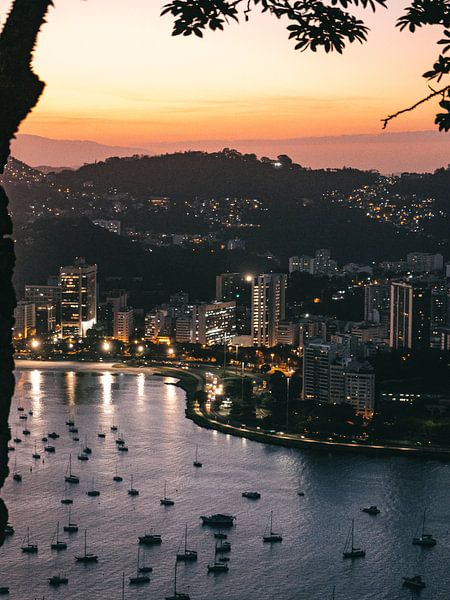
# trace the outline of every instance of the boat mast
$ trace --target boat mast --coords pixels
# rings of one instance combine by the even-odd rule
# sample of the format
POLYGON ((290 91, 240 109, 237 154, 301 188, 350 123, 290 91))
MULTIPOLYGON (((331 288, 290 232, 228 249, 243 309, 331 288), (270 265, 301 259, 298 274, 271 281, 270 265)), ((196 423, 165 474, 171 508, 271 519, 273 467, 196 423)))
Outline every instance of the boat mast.
POLYGON ((186 523, 185 530, 185 555, 187 552, 187 525, 186 523))
POLYGON ((87 531, 85 528, 84 543, 84 551, 85 557, 87 554, 87 531))
POLYGON ((352 519, 351 536, 351 546, 352 552, 354 549, 354 519, 352 519))
POLYGON ((270 535, 274 534, 273 533, 273 511, 271 511, 270 514, 270 535))
POLYGON ((423 537, 425 530, 426 513, 426 509, 425 509, 423 514, 422 527, 422 537, 423 537))
POLYGON ((174 597, 178 596, 177 595, 177 586, 176 588, 177 580, 177 561, 175 561, 174 576, 174 597))
POLYGON ((122 600, 125 600, 125 574, 123 571, 122 578, 122 600))

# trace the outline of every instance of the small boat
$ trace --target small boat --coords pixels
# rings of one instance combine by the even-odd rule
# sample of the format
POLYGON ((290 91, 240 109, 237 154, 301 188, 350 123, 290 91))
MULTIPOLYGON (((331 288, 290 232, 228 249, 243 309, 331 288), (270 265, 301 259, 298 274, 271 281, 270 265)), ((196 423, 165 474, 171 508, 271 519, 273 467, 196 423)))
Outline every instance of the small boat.
POLYGON ((30 433, 31 433, 29 429, 26 428, 22 430, 23 435, 27 435, 26 436, 30 435, 30 433))
POLYGON ((67 543, 59 540, 59 522, 58 520, 55 536, 56 537, 55 541, 51 543, 51 549, 59 551, 59 550, 63 550, 67 549, 67 543))
POLYGON ((68 524, 63 527, 63 530, 68 533, 74 533, 78 532, 79 529, 77 524, 71 522, 71 508, 69 508, 68 519, 68 524))
POLYGON ((106 437, 105 431, 104 433, 102 429, 100 429, 100 430, 97 434, 98 437, 103 439, 104 438, 106 437))
POLYGON ((129 580, 130 585, 139 585, 146 584, 150 582, 150 578, 149 576, 145 574, 141 574, 140 569, 140 547, 138 546, 137 564, 136 571, 136 576, 130 577, 129 580))
POLYGON ((117 470, 117 466, 116 464, 115 474, 113 478, 113 481, 117 482, 121 482, 123 481, 123 477, 119 476, 117 470))
POLYGON ((12 452, 16 450, 14 446, 9 445, 7 449, 9 451, 7 452, 12 452))
POLYGON ((52 433, 48 433, 48 438, 54 439, 58 439, 60 437, 58 433, 54 432, 50 432, 52 433))
POLYGON ((23 408, 25 407, 19 406, 17 408, 18 413, 19 412, 24 412, 25 409, 23 408))
POLYGON ((266 529, 266 532, 268 528, 268 532, 263 535, 263 541, 266 543, 273 543, 282 542, 283 539, 281 535, 273 531, 273 511, 271 511, 268 526, 266 529))
POLYGON ((403 586, 408 587, 412 589, 422 589, 425 587, 425 583, 420 575, 415 575, 417 576, 409 577, 404 577, 403 580, 403 586))
POLYGON ((216 532, 218 533, 214 533, 214 537, 215 539, 224 540, 228 538, 227 534, 220 532, 216 532))
POLYGON ((69 498, 63 498, 62 500, 61 498, 61 503, 65 505, 69 505, 73 504, 73 499, 69 498))
POLYGON ((8 595, 9 593, 9 587, 5 586, 1 586, 3 587, 0 587, 0 595, 8 595))
POLYGON ((79 556, 75 556, 75 558, 77 562, 88 563, 98 562, 98 556, 94 554, 90 553, 87 553, 87 530, 85 530, 84 541, 84 554, 79 556))
POLYGON ((80 437, 76 436, 71 439, 75 442, 79 442, 79 438, 80 437))
POLYGON ((80 481, 79 477, 73 474, 71 468, 71 453, 69 456, 68 475, 67 473, 65 477, 65 481, 68 483, 74 484, 78 484, 80 481))
POLYGON ((376 505, 370 505, 372 506, 362 508, 361 510, 366 513, 370 515, 377 515, 381 512, 376 505))
POLYGON ((133 487, 133 475, 131 475, 131 482, 130 487, 128 490, 128 495, 133 496, 137 496, 139 495, 139 491, 133 487))
POLYGON ((33 416, 33 414, 34 414, 32 409, 31 408, 28 412, 28 415, 33 416))
POLYGON ((14 528, 11 524, 7 523, 4 529, 4 535, 6 536, 4 537, 13 535, 15 532, 14 528))
POLYGON ((121 446, 119 445, 124 445, 125 443, 124 437, 120 436, 115 440, 116 445, 121 446))
POLYGON ((114 424, 110 427, 111 432, 115 432, 118 431, 118 426, 114 424))
POLYGON ((176 559, 176 560, 182 562, 186 562, 197 561, 198 556, 197 555, 197 551, 188 549, 187 544, 187 523, 185 527, 184 542, 184 552, 178 553, 177 552, 176 559))
POLYGON ((198 459, 198 445, 196 445, 195 460, 194 458, 193 466, 198 468, 202 467, 202 461, 201 463, 198 459))
POLYGON ((87 455, 81 447, 80 452, 77 456, 77 459, 80 461, 88 461, 89 459, 88 453, 87 455))
POLYGON ((47 445, 44 447, 44 451, 48 453, 55 453, 55 446, 51 445, 47 445))
POLYGON ((218 513, 220 514, 215 514, 207 516, 201 516, 202 523, 206 525, 214 526, 227 527, 231 527, 234 525, 234 521, 236 517, 231 515, 226 514, 222 514, 218 513))
POLYGON ((43 435, 41 439, 42 442, 46 442, 48 441, 48 437, 44 435, 43 435))
POLYGON ((17 482, 21 482, 22 480, 22 476, 18 470, 17 472, 17 458, 15 455, 14 463, 13 480, 17 482))
POLYGON ((358 548, 354 546, 354 519, 352 519, 351 527, 344 547, 343 556, 344 559, 350 558, 351 559, 356 558, 365 557, 366 553, 363 549, 358 548))
POLYGON ((253 491, 242 492, 242 497, 250 499, 259 499, 261 498, 261 494, 259 492, 253 491))
POLYGON ((74 427, 75 426, 75 422, 74 421, 72 418, 69 418, 66 422, 65 424, 70 427, 74 427))
POLYGON ((92 497, 97 497, 100 495, 100 491, 95 489, 94 484, 94 476, 92 479, 92 488, 86 492, 86 495, 92 497))
POLYGON ((15 444, 16 443, 17 444, 22 442, 22 439, 20 438, 16 435, 13 440, 15 444))
POLYGON ((220 540, 217 544, 216 542, 215 551, 215 553, 218 554, 227 553, 231 551, 231 543, 227 541, 220 540))
POLYGON ((165 600, 190 600, 190 598, 189 594, 177 591, 177 568, 178 564, 176 560, 175 562, 174 573, 174 588, 173 595, 171 595, 167 597, 165 597, 165 600))
POLYGON ((426 511, 424 511, 422 522, 422 528, 421 535, 417 537, 414 537, 412 542, 414 545, 418 545, 424 547, 431 547, 435 546, 437 542, 435 538, 429 533, 425 533, 426 511))
POLYGON ((85 445, 82 451, 83 451, 84 454, 88 455, 92 454, 92 450, 90 446, 89 447, 87 437, 86 435, 85 441, 85 445))
POLYGON ((37 451, 36 441, 35 440, 34 447, 34 453, 32 455, 33 459, 37 460, 41 458, 41 455, 37 451))
POLYGON ((78 428, 75 426, 70 426, 68 430, 70 434, 71 433, 76 434, 78 433, 78 428))
POLYGON ((168 498, 166 493, 167 483, 165 480, 164 487, 164 493, 163 498, 160 499, 160 504, 166 506, 173 506, 175 503, 172 499, 168 498))
POLYGON ((142 536, 139 536, 138 540, 140 545, 145 545, 149 546, 154 545, 158 545, 162 543, 162 540, 161 535, 157 534, 150 533, 146 533, 142 536))
POLYGON ((119 447, 118 445, 118 450, 121 452, 128 452, 128 447, 125 445, 120 445, 119 447))
POLYGON ((22 414, 19 416, 20 421, 21 420, 27 420, 28 417, 26 416, 28 415, 22 414))
POLYGON ((49 578, 48 579, 49 585, 56 587, 60 585, 68 584, 68 578, 60 575, 55 575, 49 578))
POLYGON ((296 494, 301 497, 305 496, 305 493, 301 491, 300 491, 296 494))
POLYGON ((22 543, 21 549, 23 553, 32 554, 37 553, 38 551, 38 547, 37 543, 31 543, 30 540, 30 531, 28 527, 27 529, 27 534, 22 543), (26 545, 25 543, 26 540, 26 545))
POLYGON ((229 571, 229 567, 227 563, 220 560, 215 560, 213 564, 209 564, 207 565, 207 569, 208 573, 220 573, 227 572, 229 571))

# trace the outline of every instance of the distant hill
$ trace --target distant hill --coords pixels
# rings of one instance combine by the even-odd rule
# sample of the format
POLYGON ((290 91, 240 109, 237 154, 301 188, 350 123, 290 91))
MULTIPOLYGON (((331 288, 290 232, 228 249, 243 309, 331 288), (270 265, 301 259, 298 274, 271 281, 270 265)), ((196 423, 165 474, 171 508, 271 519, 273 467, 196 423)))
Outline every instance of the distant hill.
POLYGON ((87 163, 104 160, 109 157, 114 156, 124 157, 139 154, 148 154, 147 150, 140 148, 103 145, 93 141, 73 140, 59 140, 33 135, 19 134, 12 144, 12 155, 31 166, 36 168, 40 165, 46 165, 46 167, 64 167, 75 168, 87 163))
POLYGON ((408 172, 432 172, 436 169, 447 166, 450 162, 450 135, 433 131, 393 132, 381 132, 376 134, 370 134, 291 138, 283 139, 264 139, 242 140, 230 139, 150 143, 145 145, 151 154, 191 150, 201 150, 213 152, 229 146, 245 153, 255 153, 259 156, 276 156, 280 154, 288 154, 296 162, 313 169, 350 167, 363 170, 376 169, 385 174, 408 172))

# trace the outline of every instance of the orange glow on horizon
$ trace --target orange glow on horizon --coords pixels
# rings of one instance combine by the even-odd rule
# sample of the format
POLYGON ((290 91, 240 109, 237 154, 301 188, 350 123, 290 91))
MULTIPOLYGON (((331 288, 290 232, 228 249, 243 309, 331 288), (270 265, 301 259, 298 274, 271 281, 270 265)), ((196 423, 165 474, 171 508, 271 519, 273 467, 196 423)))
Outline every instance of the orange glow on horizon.
MULTIPOLYGON (((39 39, 34 68, 48 85, 37 107, 23 124, 20 132, 62 139, 90 139, 107 144, 146 147, 157 141, 233 139, 271 139, 381 132, 380 118, 413 103, 429 91, 421 75, 435 60, 439 49, 434 45, 440 31, 430 29, 413 35, 400 32, 393 26, 407 0, 399 0, 397 8, 378 12, 360 11, 372 29, 368 45, 349 45, 343 56, 295 52, 282 23, 266 15, 254 15, 249 23, 229 26, 224 32, 206 32, 204 39, 171 36, 171 19, 158 16, 163 3, 140 0, 125 3, 121 0, 59 0, 51 11, 39 39)), ((392 123, 388 131, 432 130, 436 104, 430 104, 392 123)), ((6 10, 2 8, 0 15, 3 21, 6 10)))

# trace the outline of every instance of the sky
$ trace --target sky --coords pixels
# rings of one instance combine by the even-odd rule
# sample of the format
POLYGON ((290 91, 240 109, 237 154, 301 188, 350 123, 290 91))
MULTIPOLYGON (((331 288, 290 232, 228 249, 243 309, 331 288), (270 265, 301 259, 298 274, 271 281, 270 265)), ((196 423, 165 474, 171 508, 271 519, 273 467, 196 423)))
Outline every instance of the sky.
MULTIPOLYGON (((429 91, 420 75, 434 63, 438 50, 434 43, 439 36, 439 31, 428 30, 414 34, 400 32, 393 24, 407 2, 403 0, 388 0, 389 10, 381 10, 375 16, 369 11, 363 11, 372 30, 367 45, 353 44, 342 55, 295 51, 283 23, 267 15, 254 14, 250 22, 230 25, 224 32, 207 32, 204 38, 171 36, 171 17, 159 17, 162 0, 55 0, 39 39, 34 62, 35 70, 48 84, 38 106, 22 125, 19 132, 63 139, 88 139, 107 144, 147 147, 152 143, 183 140, 246 139, 268 139, 372 133, 381 132, 380 119, 387 114, 412 103, 429 91)), ((392 123, 389 131, 414 131, 432 129, 436 105, 430 104, 392 123)), ((0 15, 4 20, 6 10, 3 6, 0 15)))

